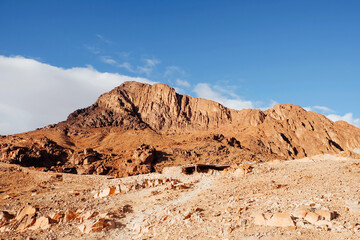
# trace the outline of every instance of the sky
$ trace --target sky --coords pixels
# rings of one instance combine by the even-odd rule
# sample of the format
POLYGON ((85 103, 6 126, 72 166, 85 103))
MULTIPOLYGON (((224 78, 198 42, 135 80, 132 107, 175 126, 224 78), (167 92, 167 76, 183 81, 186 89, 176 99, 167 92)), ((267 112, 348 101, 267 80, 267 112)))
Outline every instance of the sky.
POLYGON ((199 1, 96 1, 68 0, 37 1, 0 0, 0 134, 12 134, 31 130, 64 120, 73 110, 86 107, 94 103, 99 95, 129 80, 151 83, 165 83, 175 88, 179 93, 213 100, 233 109, 254 108, 267 109, 276 104, 292 103, 328 116, 332 121, 343 120, 360 127, 360 1, 319 0, 315 1, 299 0, 290 1, 286 0, 199 1))

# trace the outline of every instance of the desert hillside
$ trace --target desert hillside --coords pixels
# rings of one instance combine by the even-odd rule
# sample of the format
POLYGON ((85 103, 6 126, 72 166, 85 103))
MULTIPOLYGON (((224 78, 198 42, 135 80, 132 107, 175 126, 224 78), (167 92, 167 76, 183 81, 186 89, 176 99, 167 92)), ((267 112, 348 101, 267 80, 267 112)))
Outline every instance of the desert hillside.
POLYGON ((177 94, 173 88, 163 84, 150 85, 134 82, 127 82, 100 97, 88 108, 76 110, 65 121, 29 132, 1 137, 0 174, 0 239, 220 239, 360 239, 360 194, 359 190, 360 174, 360 129, 345 122, 333 122, 322 115, 291 104, 276 105, 272 108, 264 111, 253 109, 237 111, 208 100, 177 94))
POLYGON ((1 148, 0 160, 6 163, 12 163, 48 171, 75 173, 126 176, 157 171, 161 173, 162 167, 198 163, 229 164, 247 161, 261 161, 293 159, 313 156, 319 154, 334 154, 344 151, 350 151, 360 146, 360 129, 343 122, 333 122, 322 115, 291 104, 276 105, 272 108, 264 111, 253 109, 238 110, 229 109, 216 102, 179 94, 171 87, 164 84, 156 84, 152 85, 135 82, 125 82, 120 86, 100 96, 94 104, 84 109, 75 110, 65 121, 30 132, 8 136, 2 136, 0 140, 1 148))

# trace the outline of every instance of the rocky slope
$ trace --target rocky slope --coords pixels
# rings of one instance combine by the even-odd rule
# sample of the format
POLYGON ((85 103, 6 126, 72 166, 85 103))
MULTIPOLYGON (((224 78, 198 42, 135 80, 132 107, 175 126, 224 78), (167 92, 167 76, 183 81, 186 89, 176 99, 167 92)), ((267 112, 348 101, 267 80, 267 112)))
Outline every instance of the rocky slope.
POLYGON ((229 109, 213 101, 177 94, 174 89, 164 84, 151 85, 133 82, 128 82, 101 96, 94 105, 86 109, 76 111, 69 116, 67 123, 70 127, 84 128, 114 126, 121 126, 127 129, 142 129, 148 127, 157 131, 195 131, 229 126, 233 128, 234 135, 239 135, 239 131, 245 130, 245 136, 238 136, 251 145, 256 144, 270 152, 285 157, 303 157, 323 153, 333 153, 358 147, 360 143, 360 130, 344 122, 334 123, 322 115, 314 112, 308 112, 298 106, 289 104, 281 105, 276 105, 271 109, 265 111, 255 110, 246 110, 238 111, 229 109))
POLYGON ((23 152, 27 153, 26 167, 32 162, 34 167, 41 167, 47 170, 75 172, 86 174, 114 174, 124 176, 153 171, 159 171, 165 166, 193 163, 237 163, 245 161, 265 161, 273 159, 290 159, 308 157, 324 153, 336 153, 353 150, 360 147, 360 129, 343 122, 333 122, 322 115, 291 104, 277 105, 265 111, 249 109, 238 111, 227 108, 213 101, 177 94, 174 89, 164 84, 151 85, 134 82, 125 82, 124 84, 103 95, 90 107, 72 112, 66 121, 34 131, 14 136, 4 136, 0 138, 1 150, 0 161, 22 164, 23 152), (142 154, 139 150, 143 149, 146 156, 152 148, 150 161, 138 160, 142 154), (39 140, 45 137, 52 141, 49 146, 42 146, 39 140), (60 160, 48 164, 46 156, 54 156, 60 160))
POLYGON ((288 161, 274 161, 259 163, 237 165, 221 171, 212 170, 188 175, 183 174, 180 167, 166 168, 162 174, 156 173, 114 179, 108 176, 98 176, 40 172, 10 164, 0 163, 0 239, 170 239, 254 239, 258 240, 291 239, 305 240, 312 239, 322 240, 337 239, 360 239, 360 201, 358 184, 360 180, 360 159, 353 159, 329 155, 319 155, 311 159, 307 158, 288 161))
POLYGON ((174 89, 164 84, 156 84, 152 85, 134 82, 125 82, 125 83, 109 92, 100 96, 96 103, 88 108, 75 111, 68 117, 67 124, 74 127, 86 128, 112 126, 121 126, 127 129, 142 129, 146 127, 156 130, 173 130, 177 129, 184 130, 195 130, 206 129, 217 126, 227 124, 231 122, 231 111, 220 104, 215 102, 183 95, 177 94, 174 89))

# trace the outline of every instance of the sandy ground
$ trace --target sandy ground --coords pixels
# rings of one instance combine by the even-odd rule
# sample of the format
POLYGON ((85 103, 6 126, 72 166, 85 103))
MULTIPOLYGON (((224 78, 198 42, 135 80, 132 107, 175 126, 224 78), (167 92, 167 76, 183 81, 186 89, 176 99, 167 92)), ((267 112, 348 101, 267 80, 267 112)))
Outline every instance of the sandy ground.
POLYGON ((22 231, 11 230, 0 233, 0 239, 156 239, 360 239, 360 213, 348 211, 347 200, 360 200, 360 160, 325 155, 290 161, 275 161, 267 163, 254 163, 252 171, 245 175, 239 171, 210 172, 187 175, 177 173, 176 169, 165 174, 152 174, 114 179, 104 176, 89 176, 65 174, 46 173, 7 164, 0 164, 0 210, 15 214, 26 204, 36 207, 38 216, 47 216, 53 213, 66 212, 70 209, 83 213, 87 211, 99 212, 99 216, 112 222, 112 227, 95 233, 83 233, 78 229, 82 224, 81 220, 72 219, 52 223, 50 228, 43 230, 32 230, 26 229, 22 231), (335 219, 331 220, 331 226, 324 228, 312 224, 298 225, 294 227, 281 227, 259 226, 254 224, 254 215, 261 213, 292 212, 300 205, 313 206, 334 212, 335 219), (116 194, 101 198, 95 198, 94 195, 99 191, 119 184, 135 187, 124 193, 116 194), (164 183, 159 183, 152 187, 140 187, 146 179, 162 179, 164 183), (176 179, 179 183, 171 184, 176 179))

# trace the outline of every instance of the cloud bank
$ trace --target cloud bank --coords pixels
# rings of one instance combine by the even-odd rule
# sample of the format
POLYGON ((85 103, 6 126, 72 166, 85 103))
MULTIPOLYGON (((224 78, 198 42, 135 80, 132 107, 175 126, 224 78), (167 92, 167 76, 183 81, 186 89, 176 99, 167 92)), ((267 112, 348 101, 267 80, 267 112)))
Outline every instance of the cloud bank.
POLYGON ((360 128, 360 118, 354 118, 352 113, 348 113, 344 115, 343 116, 334 114, 326 115, 328 116, 326 117, 335 122, 340 120, 345 121, 351 124, 360 128))
POLYGON ((102 73, 98 71, 90 66, 84 67, 76 67, 68 69, 57 67, 31 59, 18 56, 12 57, 0 56, 0 134, 12 134, 31 130, 64 120, 65 120, 68 114, 79 108, 87 107, 97 100, 100 94, 110 90, 126 81, 135 81, 153 84, 153 82, 145 78, 124 76, 116 73, 102 73))
POLYGON ((254 108, 254 104, 250 101, 247 101, 240 99, 241 98, 230 91, 223 90, 222 88, 219 92, 219 89, 215 89, 208 84, 206 83, 200 83, 195 86, 193 90, 195 93, 197 97, 203 98, 215 101, 220 103, 225 106, 229 108, 238 110, 243 109, 250 108, 254 108))
MULTIPOLYGON (((110 90, 126 81, 136 81, 152 84, 155 83, 146 78, 136 77, 131 77, 114 73, 100 72, 90 66, 65 69, 20 56, 8 57, 0 55, 0 135, 18 133, 31 130, 67 119, 68 114, 77 109, 86 107, 94 103, 101 94, 110 90)), ((263 110, 271 107, 277 103, 273 101, 266 107, 261 108, 261 103, 244 100, 227 88, 224 88, 206 83, 201 83, 194 85, 182 79, 177 79, 174 84, 179 87, 181 94, 187 92, 180 88, 192 89, 196 96, 218 102, 227 107, 238 110, 248 108, 259 108, 263 110)), ((360 128, 360 118, 354 118, 352 113, 348 113, 342 116, 337 114, 328 107, 320 106, 312 106, 304 109, 318 111, 324 114, 330 114, 326 116, 333 121, 343 120, 360 128)), ((155 59, 150 59, 144 64, 149 67, 154 67, 160 62, 155 59)), ((168 69, 167 75, 179 72, 181 70, 174 66, 168 69)))

